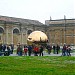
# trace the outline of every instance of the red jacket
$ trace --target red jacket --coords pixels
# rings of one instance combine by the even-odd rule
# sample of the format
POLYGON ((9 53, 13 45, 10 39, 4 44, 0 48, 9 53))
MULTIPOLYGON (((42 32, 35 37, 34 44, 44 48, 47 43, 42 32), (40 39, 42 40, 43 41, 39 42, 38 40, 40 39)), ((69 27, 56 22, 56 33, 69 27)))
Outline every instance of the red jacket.
POLYGON ((24 52, 27 52, 28 50, 28 48, 24 48, 24 52))
POLYGON ((38 47, 34 47, 34 51, 37 52, 39 51, 39 48, 38 47))

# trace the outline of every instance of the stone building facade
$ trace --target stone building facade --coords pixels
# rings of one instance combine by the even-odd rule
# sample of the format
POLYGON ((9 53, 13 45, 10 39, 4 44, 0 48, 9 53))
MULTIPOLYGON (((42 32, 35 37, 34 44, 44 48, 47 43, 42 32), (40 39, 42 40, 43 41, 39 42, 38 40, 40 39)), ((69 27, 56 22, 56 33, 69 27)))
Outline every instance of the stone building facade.
POLYGON ((59 20, 46 20, 45 23, 47 26, 47 33, 49 38, 49 42, 52 44, 55 44, 53 43, 63 45, 64 43, 72 45, 75 45, 75 19, 61 19, 59 20))
POLYGON ((4 16, 0 16, 0 43, 5 44, 12 44, 17 45, 19 43, 23 44, 27 44, 27 38, 30 33, 35 30, 40 30, 44 32, 45 32, 45 25, 40 22, 36 20, 32 20, 19 18, 16 18, 4 16))
POLYGON ((38 30, 42 31, 47 34, 48 38, 50 44, 56 44, 63 45, 64 43, 72 45, 75 45, 75 19, 67 19, 53 20, 47 20, 46 19, 45 24, 43 24, 40 22, 36 20, 33 20, 18 18, 4 16, 0 16, 0 43, 5 44, 12 44, 17 45, 19 43, 23 44, 27 44, 27 38, 29 34, 33 31, 38 30))

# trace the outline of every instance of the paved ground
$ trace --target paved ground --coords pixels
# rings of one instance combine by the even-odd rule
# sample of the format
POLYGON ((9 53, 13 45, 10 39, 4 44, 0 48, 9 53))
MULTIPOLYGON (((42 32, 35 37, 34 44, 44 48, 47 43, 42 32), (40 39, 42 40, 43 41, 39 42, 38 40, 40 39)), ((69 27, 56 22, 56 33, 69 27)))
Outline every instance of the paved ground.
MULTIPOLYGON (((62 56, 62 53, 56 54, 52 54, 54 53, 49 54, 45 52, 44 51, 44 56, 62 56)), ((15 53, 14 53, 9 56, 19 56, 15 53)), ((70 56, 75 56, 75 52, 70 54, 72 55, 70 56)), ((33 56, 34 56, 34 54, 30 55, 33 56)), ((24 55, 23 54, 23 56, 24 56, 24 55)))

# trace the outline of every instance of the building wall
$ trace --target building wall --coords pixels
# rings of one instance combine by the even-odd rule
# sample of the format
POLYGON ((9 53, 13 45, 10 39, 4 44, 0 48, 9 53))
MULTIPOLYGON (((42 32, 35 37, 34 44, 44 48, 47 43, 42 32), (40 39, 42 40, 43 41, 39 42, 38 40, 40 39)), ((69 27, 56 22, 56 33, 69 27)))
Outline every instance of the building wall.
POLYGON ((55 44, 53 43, 63 45, 64 43, 68 44, 75 45, 75 20, 73 19, 68 20, 70 19, 62 20, 64 19, 60 20, 48 20, 46 21, 46 25, 41 26, 43 25, 38 26, 40 25, 35 25, 29 24, 31 25, 21 24, 22 25, 18 24, 6 23, 2 22, 2 24, 0 21, 0 28, 2 28, 4 32, 0 33, 0 43, 7 44, 12 44, 17 45, 19 43, 23 44, 27 44, 27 38, 29 34, 28 32, 29 30, 32 31, 38 30, 42 31, 47 34, 48 38, 50 44, 55 44), (16 31, 17 29, 17 33, 13 33, 15 29, 16 31))
POLYGON ((66 21, 64 20, 55 20, 51 21, 53 20, 49 21, 51 20, 47 21, 46 20, 46 24, 49 24, 46 26, 48 26, 47 31, 48 33, 47 32, 49 39, 49 43, 54 44, 55 43, 56 44, 63 45, 64 43, 72 45, 75 45, 75 20, 74 19, 72 20, 73 19, 69 20, 66 19, 66 21))
POLYGON ((22 25, 21 25, 16 24, 18 25, 14 24, 9 23, 11 24, 5 23, 7 24, 3 23, 0 23, 0 28, 1 28, 5 31, 2 33, 0 33, 0 43, 5 44, 12 44, 17 45, 18 43, 23 44, 27 44, 27 38, 29 34, 28 33, 29 30, 33 31, 36 30, 40 30, 44 32, 45 32, 43 27, 35 25, 36 26, 30 25, 24 25, 26 24, 22 25), (17 30, 17 33, 12 32, 15 30, 17 30))

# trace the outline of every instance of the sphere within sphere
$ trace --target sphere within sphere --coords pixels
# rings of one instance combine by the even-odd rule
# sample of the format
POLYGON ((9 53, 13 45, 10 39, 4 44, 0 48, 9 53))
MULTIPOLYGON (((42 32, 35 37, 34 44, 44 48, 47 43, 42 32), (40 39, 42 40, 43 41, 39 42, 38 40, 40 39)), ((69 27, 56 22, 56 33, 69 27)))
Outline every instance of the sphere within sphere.
POLYGON ((28 36, 27 41, 34 42, 47 42, 48 40, 47 35, 41 31, 34 31, 28 36))

